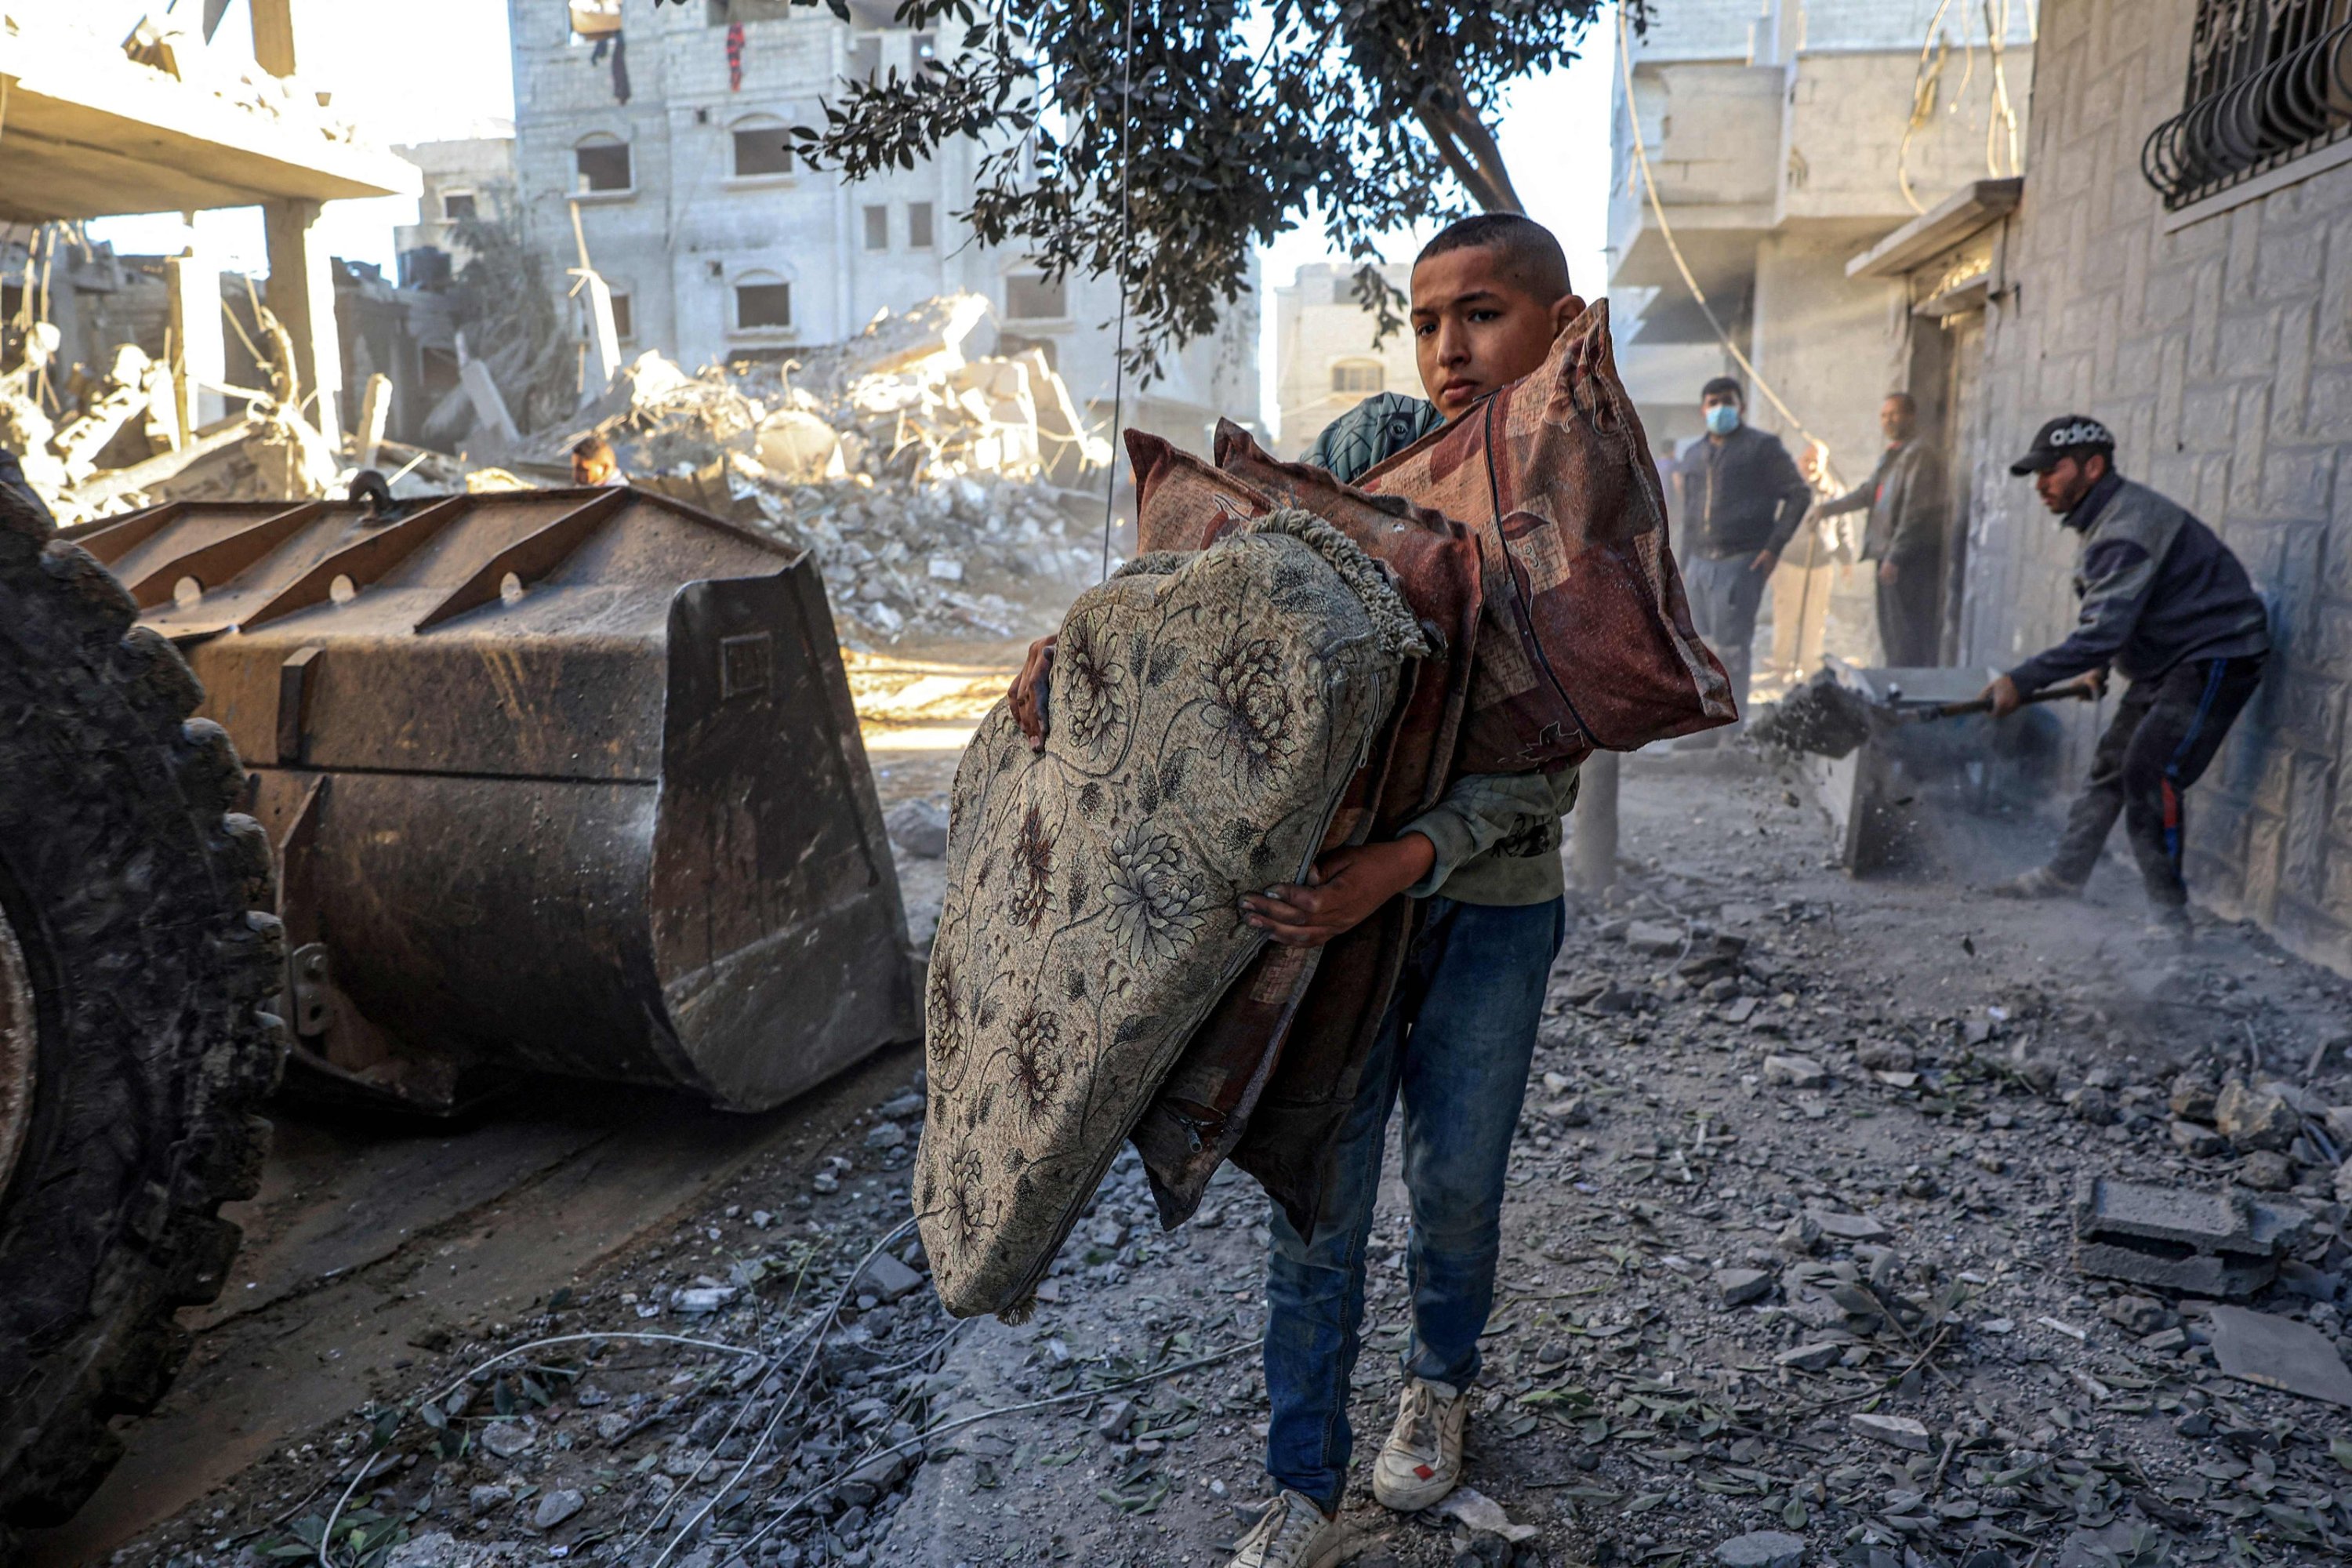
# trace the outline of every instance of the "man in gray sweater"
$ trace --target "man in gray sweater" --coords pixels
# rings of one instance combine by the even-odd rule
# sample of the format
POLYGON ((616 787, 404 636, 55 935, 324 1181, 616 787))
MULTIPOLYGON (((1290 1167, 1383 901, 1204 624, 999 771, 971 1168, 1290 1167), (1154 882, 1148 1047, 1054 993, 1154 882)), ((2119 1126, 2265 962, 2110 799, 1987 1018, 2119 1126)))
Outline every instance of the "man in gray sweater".
POLYGON ((2067 638, 1996 679, 1984 691, 2003 718, 2033 691, 2078 677, 2101 685, 2109 666, 2131 682, 2094 755, 2091 771, 2051 862, 1994 889, 2009 897, 2074 896, 2086 881, 2118 815, 2123 816, 2153 910, 2151 934, 2183 941, 2192 933, 2182 868, 2186 791, 2201 775, 2258 684, 2270 646, 2266 609, 2239 560, 2207 526, 2168 499, 2115 472, 2113 434, 2095 419, 2070 414, 2046 423, 2011 472, 2032 475, 2043 504, 2081 537, 2073 585, 2081 603, 2077 628, 2067 638))
POLYGON ((1895 667, 1925 667, 1938 664, 1947 498, 1944 467, 1936 448, 1917 437, 1917 405, 1911 394, 1896 391, 1884 399, 1879 416, 1886 444, 1869 479, 1844 495, 1820 504, 1813 515, 1822 517, 1866 510, 1868 516, 1863 538, 1861 558, 1875 563, 1877 616, 1885 664, 1895 667))

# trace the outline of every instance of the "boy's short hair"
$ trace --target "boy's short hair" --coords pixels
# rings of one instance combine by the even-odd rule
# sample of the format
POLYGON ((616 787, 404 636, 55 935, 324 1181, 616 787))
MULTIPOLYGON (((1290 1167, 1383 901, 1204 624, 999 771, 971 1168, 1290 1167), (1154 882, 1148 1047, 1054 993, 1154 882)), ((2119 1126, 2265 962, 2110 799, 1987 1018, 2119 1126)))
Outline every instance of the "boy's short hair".
POLYGON ((1708 380, 1701 388, 1700 400, 1703 404, 1707 398, 1721 394, 1727 394, 1744 406, 1745 397, 1744 391, 1738 380, 1728 376, 1720 376, 1708 380))
POLYGON ((1489 247, 1500 253, 1511 280, 1548 304, 1573 292, 1569 266, 1559 240, 1547 227, 1519 214, 1488 213, 1460 219, 1441 230, 1419 251, 1414 265, 1454 250, 1489 247))
POLYGON ((617 462, 615 453, 607 439, 600 434, 591 433, 573 445, 570 454, 575 458, 593 461, 599 460, 608 463, 617 462))

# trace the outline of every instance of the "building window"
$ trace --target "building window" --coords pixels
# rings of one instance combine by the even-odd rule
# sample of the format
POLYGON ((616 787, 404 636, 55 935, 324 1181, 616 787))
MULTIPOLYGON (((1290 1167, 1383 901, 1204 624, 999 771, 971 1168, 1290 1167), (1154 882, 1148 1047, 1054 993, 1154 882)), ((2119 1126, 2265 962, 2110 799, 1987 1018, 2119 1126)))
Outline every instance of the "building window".
POLYGON ((735 288, 737 328, 745 331, 784 329, 792 325, 790 283, 765 278, 739 281, 735 288))
POLYGON ((623 342, 635 339, 632 297, 625 293, 614 292, 609 296, 616 339, 623 342))
POLYGON ((908 225, 908 245, 910 249, 923 250, 931 248, 934 245, 933 207, 929 202, 910 202, 907 206, 908 225))
POLYGON ((1063 279, 1047 277, 1042 274, 1012 274, 1005 278, 1005 317, 1012 320, 1061 320, 1067 316, 1066 282, 1063 279))
POLYGON ((917 32, 912 37, 912 58, 914 68, 919 71, 930 68, 938 58, 937 35, 928 32, 917 32))
POLYGON ((1381 392, 1384 387, 1384 366, 1378 361, 1347 361, 1334 365, 1330 375, 1333 394, 1360 397, 1381 392))
POLYGON ((2199 0, 2187 72, 2183 111, 2155 128, 2141 149, 2143 176, 2162 194, 2168 209, 2177 209, 2352 135, 2352 98, 2329 89, 2344 61, 2341 5, 2328 0, 2199 0))
POLYGON ((869 205, 863 207, 864 248, 870 252, 883 251, 888 247, 888 207, 885 205, 869 205))
POLYGON ((738 129, 732 132, 733 174, 737 178, 789 174, 793 169, 793 153, 786 141, 787 132, 781 125, 738 129))
POLYGON ((584 193, 623 192, 632 188, 633 175, 630 147, 625 143, 610 138, 577 145, 574 152, 578 190, 584 193))
POLYGON ((882 38, 878 33, 854 34, 848 44, 846 79, 853 83, 873 84, 879 79, 881 72, 882 38))
POLYGON ((442 216, 445 221, 455 223, 475 221, 478 216, 476 195, 472 192, 446 191, 441 196, 442 216))

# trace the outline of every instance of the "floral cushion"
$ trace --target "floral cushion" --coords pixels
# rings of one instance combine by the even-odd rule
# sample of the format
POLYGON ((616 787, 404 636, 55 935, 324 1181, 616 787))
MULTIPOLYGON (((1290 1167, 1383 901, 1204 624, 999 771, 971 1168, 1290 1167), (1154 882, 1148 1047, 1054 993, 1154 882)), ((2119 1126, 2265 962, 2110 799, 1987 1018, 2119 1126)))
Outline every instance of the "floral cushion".
POLYGON ((926 988, 929 1112, 915 1172, 914 1202, 941 1299, 952 1313, 1025 1313, 1035 1285, 1189 1036, 1265 941, 1239 917, 1242 894, 1304 874, 1350 780, 1368 755, 1400 685, 1403 658, 1425 651, 1418 626, 1381 569, 1327 522, 1284 510, 1198 553, 1146 555, 1076 602, 1065 621, 1048 691, 1048 744, 1034 753, 1002 703, 986 718, 961 763, 950 801, 948 888, 926 988))

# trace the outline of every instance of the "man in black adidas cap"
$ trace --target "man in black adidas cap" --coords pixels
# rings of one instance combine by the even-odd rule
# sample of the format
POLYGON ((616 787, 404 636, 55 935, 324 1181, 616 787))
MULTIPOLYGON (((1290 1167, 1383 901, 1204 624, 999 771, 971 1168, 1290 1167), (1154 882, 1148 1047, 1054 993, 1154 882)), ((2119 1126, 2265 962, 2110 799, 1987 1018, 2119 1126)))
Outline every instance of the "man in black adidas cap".
POLYGON ((2068 638, 2001 675, 1986 690, 1997 718, 2011 713, 2028 694, 2074 678, 2102 688, 2109 666, 2129 681, 2051 862, 1993 889, 2008 897, 2074 896, 2086 881, 2118 814, 2123 817, 2153 909, 2152 933, 2180 940, 2191 934, 2182 865, 2185 791, 2204 771, 2258 683, 2269 646, 2266 609, 2237 558, 2209 528, 2179 505, 2114 470, 2115 436, 2096 419, 2074 414, 2046 422, 2011 472, 2032 476, 2043 504, 2081 537, 2073 585, 2081 603, 2077 627, 2068 638))

